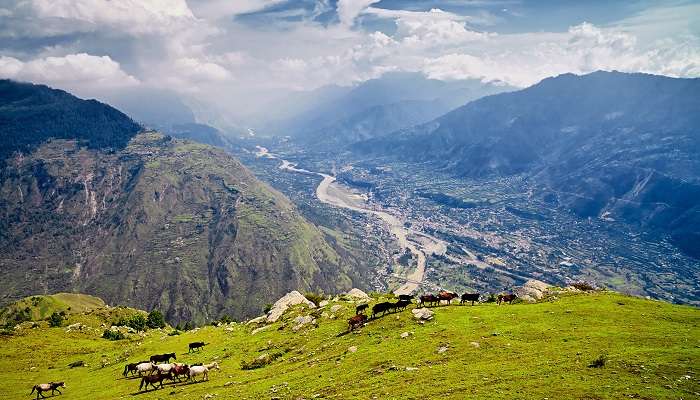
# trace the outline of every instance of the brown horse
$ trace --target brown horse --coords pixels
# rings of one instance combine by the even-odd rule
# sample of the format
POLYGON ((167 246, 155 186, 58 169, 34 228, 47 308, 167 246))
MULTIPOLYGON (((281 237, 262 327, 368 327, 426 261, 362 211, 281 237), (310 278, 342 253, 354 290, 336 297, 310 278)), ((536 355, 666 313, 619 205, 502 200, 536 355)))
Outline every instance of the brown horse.
POLYGON ((516 299, 517 299, 517 295, 515 294, 507 294, 505 295, 499 295, 498 298, 497 304, 499 304, 499 306, 502 302, 506 302, 510 304, 516 299))
POLYGON ((348 320, 349 328, 350 332, 359 327, 367 321, 367 316, 363 314, 358 314, 348 320))
POLYGON ((439 300, 442 301, 444 300, 448 302, 448 305, 450 305, 452 300, 458 297, 459 297, 459 295, 455 293, 446 291, 439 291, 438 296, 439 300))
POLYGON ((148 390, 149 385, 153 387, 154 389, 158 389, 157 385, 158 383, 160 388, 163 388, 163 381, 166 379, 173 381, 174 379, 171 372, 165 374, 161 374, 159 373, 154 375, 150 375, 142 377, 141 382, 139 388, 139 392, 143 389, 148 390))
POLYGON ((46 398, 43 393, 50 390, 53 397, 54 391, 58 391, 59 394, 62 394, 59 388, 66 388, 64 382, 49 382, 51 383, 38 384, 33 386, 30 396, 36 390, 37 393, 36 398, 38 400, 40 395, 42 398, 46 398))
POLYGON ((478 302, 480 297, 480 293, 463 293, 461 297, 460 304, 463 304, 469 301, 473 302, 472 303, 472 307, 474 304, 474 302, 478 302))
POLYGON ((178 381, 179 382, 181 381, 180 377, 183 376, 187 379, 189 379, 189 366, 185 364, 186 365, 180 364, 175 364, 171 370, 171 371, 173 375, 178 381))

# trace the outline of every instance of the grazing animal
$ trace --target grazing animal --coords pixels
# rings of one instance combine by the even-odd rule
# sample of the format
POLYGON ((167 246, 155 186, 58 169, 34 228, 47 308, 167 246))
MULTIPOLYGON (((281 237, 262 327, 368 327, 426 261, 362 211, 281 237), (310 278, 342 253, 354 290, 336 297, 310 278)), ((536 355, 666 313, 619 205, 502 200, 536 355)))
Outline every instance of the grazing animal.
POLYGON ((474 304, 474 302, 478 302, 480 297, 480 293, 463 293, 461 297, 460 304, 463 304, 469 301, 473 302, 472 303, 472 307, 474 304))
POLYGON ((439 300, 442 301, 444 300, 448 302, 448 305, 450 305, 452 300, 458 297, 459 297, 459 295, 455 293, 446 291, 439 291, 438 296, 439 300))
POLYGON ((220 370, 218 362, 213 362, 209 364, 204 364, 203 366, 210 370, 213 369, 220 370))
POLYGON ((369 305, 365 303, 366 304, 361 304, 356 307, 356 313, 357 315, 362 314, 364 313, 364 309, 365 311, 369 306, 369 305))
POLYGON ((413 303, 409 300, 400 299, 399 301, 393 304, 393 308, 401 311, 405 310, 407 306, 413 303))
POLYGON ((177 360, 176 355, 175 353, 168 353, 164 354, 152 355, 149 360, 153 363, 168 363, 170 360, 170 358, 177 360))
POLYGON ((420 305, 423 306, 433 304, 439 304, 440 299, 436 296, 432 294, 429 294, 425 295, 421 295, 419 299, 420 305))
POLYGON ((137 368, 136 368, 139 364, 146 363, 150 363, 147 361, 141 361, 139 362, 126 364, 124 368, 123 375, 125 378, 130 372, 132 375, 137 372, 137 368))
POLYGON ((158 383, 160 388, 163 388, 163 382, 166 378, 174 382, 174 379, 171 373, 163 374, 158 373, 158 374, 146 376, 142 377, 139 389, 140 392, 142 389, 148 390, 149 385, 153 387, 154 389, 158 389, 157 385, 158 383))
POLYGON ((200 350, 207 344, 203 342, 192 342, 194 343, 189 343, 189 349, 188 353, 198 350, 200 350))
POLYGON ((36 390, 37 393, 36 398, 38 400, 40 395, 43 398, 45 398, 43 392, 51 391, 51 395, 54 396, 54 391, 58 391, 59 395, 63 393, 58 388, 66 388, 64 382, 51 382, 47 383, 39 384, 33 386, 31 393, 30 391, 30 396, 36 390))
POLYGON ((517 298, 517 295, 515 294, 508 294, 504 295, 499 295, 498 298, 497 304, 499 304, 499 306, 502 302, 506 302, 510 304, 517 298))
POLYGON ((403 294, 399 295, 399 300, 411 302, 414 297, 413 295, 412 295, 403 294))
POLYGON ((143 373, 149 372, 149 374, 153 373, 153 371, 157 370, 157 368, 155 364, 149 361, 150 362, 143 362, 136 365, 135 369, 139 376, 142 376, 143 373))
POLYGON ((349 327, 349 331, 352 331, 357 328, 361 326, 367 321, 367 316, 363 314, 358 314, 348 320, 349 327))
POLYGON ((157 372, 160 374, 164 374, 168 373, 172 370, 175 365, 174 363, 164 363, 156 365, 157 372))
POLYGON ((189 378, 189 366, 185 364, 174 364, 173 369, 172 367, 171 372, 176 379, 177 379, 179 383, 181 381, 180 377, 183 376, 187 379, 189 378))
POLYGON ((390 311, 393 306, 393 304, 389 302, 381 302, 383 303, 378 303, 373 306, 372 309, 372 318, 376 318, 376 315, 380 313, 384 314, 388 311, 390 311))
POLYGON ((189 369, 189 374, 188 378, 197 383, 196 376, 200 375, 204 375, 203 376, 202 380, 208 380, 208 374, 209 370, 206 366, 200 365, 196 366, 191 366, 189 369))

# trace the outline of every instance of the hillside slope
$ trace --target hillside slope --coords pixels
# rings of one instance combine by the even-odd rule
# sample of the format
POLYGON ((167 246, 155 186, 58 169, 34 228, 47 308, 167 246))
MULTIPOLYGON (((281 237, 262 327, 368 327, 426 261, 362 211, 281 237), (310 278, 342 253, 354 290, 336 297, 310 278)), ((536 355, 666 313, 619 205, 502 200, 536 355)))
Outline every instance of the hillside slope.
POLYGON ((136 126, 129 118, 105 104, 84 100, 41 86, 4 81, 27 99, 43 99, 45 106, 35 106, 36 101, 22 100, 22 108, 4 94, 0 99, 0 119, 11 127, 3 137, 10 143, 19 143, 0 170, 0 306, 34 293, 80 292, 98 295, 111 304, 117 303, 147 309, 160 308, 171 322, 208 321, 228 314, 236 318, 257 314, 265 304, 291 289, 335 291, 362 285, 362 278, 344 263, 319 230, 304 219, 286 197, 256 179, 242 164, 220 149, 150 132, 138 134, 129 130, 113 131, 113 126, 136 126), (116 120, 90 119, 92 114, 83 115, 93 124, 82 135, 66 128, 75 124, 79 127, 83 119, 76 117, 86 107, 99 107, 101 115, 115 116, 116 120), (25 142, 21 121, 32 119, 32 126, 53 128, 25 142), (43 109, 67 111, 43 113, 43 109), (65 116, 71 124, 63 124, 65 116))
MULTIPOLYGON (((175 398, 254 399, 266 398, 391 399, 543 399, 617 399, 624 398, 673 399, 698 397, 700 365, 700 313, 697 308, 641 299, 608 292, 573 294, 562 293, 536 304, 449 306, 434 308, 435 318, 423 324, 416 323, 410 311, 380 317, 354 333, 346 334, 346 318, 353 314, 355 303, 338 300, 315 312, 298 305, 270 327, 252 335, 253 325, 237 324, 203 328, 168 337, 162 330, 149 331, 145 336, 114 342, 99 338, 99 333, 90 330, 66 332, 66 328, 21 328, 11 337, 0 337, 0 367, 8 398, 25 398, 34 383, 59 380, 67 382, 64 397, 101 399, 127 398, 138 393, 139 379, 121 377, 125 363, 147 359, 149 355, 175 351, 179 362, 188 363, 219 361, 221 371, 211 371, 209 382, 169 384, 164 389, 138 394, 140 399, 175 398), (316 322, 294 330, 296 316, 315 315, 316 322), (261 357, 272 361, 258 369, 242 370, 241 366, 261 357), (187 343, 197 341, 209 343, 201 352, 187 354, 187 343), (588 365, 606 354, 605 366, 594 368, 588 365), (84 360, 89 366, 69 369, 68 363, 84 360), (19 351, 31 347, 31 352, 19 351)), ((91 324, 89 319, 83 316, 81 322, 91 324)), ((81 317, 72 315, 69 324, 81 317)))

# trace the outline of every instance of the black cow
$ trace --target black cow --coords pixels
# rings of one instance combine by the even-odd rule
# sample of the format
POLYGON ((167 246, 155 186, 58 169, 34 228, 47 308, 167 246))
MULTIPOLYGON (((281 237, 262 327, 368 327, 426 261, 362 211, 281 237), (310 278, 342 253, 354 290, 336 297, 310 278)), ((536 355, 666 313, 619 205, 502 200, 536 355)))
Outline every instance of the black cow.
POLYGON ((463 304, 469 301, 473 302, 472 303, 472 307, 474 304, 474 302, 478 302, 480 297, 480 293, 465 293, 461 295, 460 305, 461 304, 463 304))

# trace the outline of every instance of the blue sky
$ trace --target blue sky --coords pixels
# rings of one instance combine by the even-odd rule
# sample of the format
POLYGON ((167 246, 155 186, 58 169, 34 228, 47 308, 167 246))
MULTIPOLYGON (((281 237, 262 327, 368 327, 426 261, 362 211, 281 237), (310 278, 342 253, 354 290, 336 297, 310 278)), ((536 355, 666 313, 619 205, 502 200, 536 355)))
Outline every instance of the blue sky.
POLYGON ((0 77, 44 83, 98 99, 104 93, 132 88, 165 88, 175 92, 204 108, 214 105, 229 113, 247 113, 292 90, 310 90, 326 85, 351 85, 393 71, 419 72, 431 78, 444 80, 471 79, 502 82, 523 88, 546 77, 567 72, 585 73, 600 69, 644 72, 682 77, 700 77, 700 3, 696 1, 629 1, 401 0, 0 0, 0 77))

